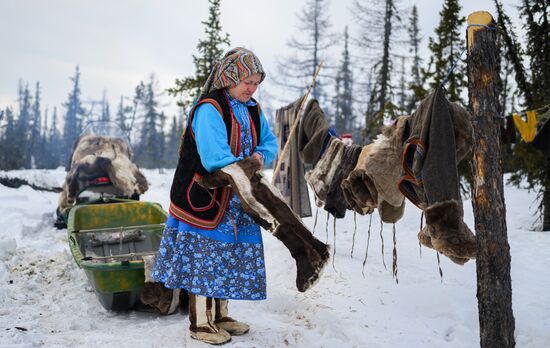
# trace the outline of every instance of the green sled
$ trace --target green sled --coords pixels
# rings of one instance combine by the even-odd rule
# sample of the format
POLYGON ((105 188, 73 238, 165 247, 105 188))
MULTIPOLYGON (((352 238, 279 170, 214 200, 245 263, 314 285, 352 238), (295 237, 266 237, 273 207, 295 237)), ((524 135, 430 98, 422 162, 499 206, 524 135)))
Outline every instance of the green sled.
POLYGON ((140 292, 144 285, 144 267, 143 256, 156 254, 160 244, 167 214, 158 203, 134 201, 123 201, 115 199, 113 203, 78 205, 71 209, 68 216, 67 231, 71 252, 78 266, 83 269, 99 300, 105 309, 117 311, 131 309, 138 301, 140 292))

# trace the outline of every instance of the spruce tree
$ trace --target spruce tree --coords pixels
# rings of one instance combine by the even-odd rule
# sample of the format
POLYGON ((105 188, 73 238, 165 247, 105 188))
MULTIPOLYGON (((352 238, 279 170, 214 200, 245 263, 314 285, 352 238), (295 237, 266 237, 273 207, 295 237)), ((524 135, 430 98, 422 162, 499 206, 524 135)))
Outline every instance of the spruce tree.
POLYGON ((394 71, 392 44, 397 38, 396 30, 400 21, 398 6, 400 0, 379 0, 375 1, 357 0, 354 3, 354 13, 358 21, 360 31, 359 36, 359 43, 365 50, 378 52, 369 71, 371 82, 365 117, 364 137, 367 143, 372 141, 383 125, 385 120, 397 117, 397 108, 393 101, 392 75, 394 71))
POLYGON ((399 110, 401 113, 405 112, 406 108, 406 101, 407 97, 406 88, 406 79, 405 62, 405 58, 403 55, 401 58, 401 68, 399 72, 400 74, 399 87, 398 102, 398 106, 399 110))
POLYGON ((19 145, 19 136, 17 120, 15 119, 13 110, 10 108, 6 108, 4 113, 5 123, 6 123, 1 152, 3 152, 3 157, 0 163, 0 169, 7 170, 20 169, 23 165, 23 161, 21 148, 19 145))
POLYGON ((53 110, 52 121, 52 125, 50 131, 50 136, 49 136, 52 152, 54 155, 54 162, 56 167, 63 164, 64 158, 64 152, 62 148, 63 144, 63 139, 59 129, 61 128, 59 126, 57 109, 55 106, 53 110))
POLYGON ((150 80, 146 85, 142 81, 136 90, 141 92, 137 93, 139 99, 139 104, 143 113, 138 116, 140 129, 138 136, 138 140, 135 152, 135 159, 138 164, 144 167, 149 168, 159 167, 162 163, 163 140, 161 139, 163 136, 162 130, 164 114, 158 112, 158 105, 157 94, 155 91, 155 85, 156 81, 154 75, 151 75, 150 80))
POLYGON ((193 59, 195 67, 195 75, 175 80, 175 87, 168 89, 169 94, 182 97, 177 104, 187 109, 190 106, 199 94, 201 89, 213 68, 216 61, 221 58, 225 50, 230 44, 229 34, 222 32, 222 27, 220 21, 220 6, 221 0, 209 0, 209 18, 205 21, 201 22, 205 27, 206 38, 199 40, 197 47, 198 55, 193 55, 193 59))
POLYGON ((461 94, 467 86, 467 78, 465 72, 465 64, 460 64, 459 60, 465 46, 463 26, 465 22, 465 17, 460 15, 461 7, 458 0, 444 0, 443 7, 440 13, 440 21, 435 30, 435 37, 430 37, 428 45, 431 55, 431 59, 430 66, 434 68, 427 73, 427 78, 431 79, 430 85, 433 89, 445 82, 444 86, 447 91, 446 95, 449 100, 454 102, 458 102, 463 105, 467 104, 461 94), (453 71, 448 74, 448 72, 455 62, 457 63, 453 71))
MULTIPOLYGON (((175 168, 177 161, 177 155, 179 147, 180 139, 182 135, 183 129, 183 124, 179 121, 177 116, 173 116, 171 124, 168 134, 164 153, 164 162, 167 168, 175 168)), ((179 117, 180 119, 183 117, 179 117)))
POLYGON ((41 122, 40 99, 40 85, 37 81, 34 101, 32 107, 32 111, 29 138, 29 155, 26 163, 27 168, 36 168, 42 152, 41 135, 42 122, 41 122))
POLYGON ((121 95, 114 121, 124 132, 128 132, 129 131, 128 126, 128 122, 127 117, 130 112, 132 112, 132 108, 129 106, 125 106, 124 103, 124 97, 122 96, 121 95))
POLYGON ((110 122, 111 120, 109 105, 109 103, 106 96, 106 92, 104 90, 103 97, 101 103, 101 114, 99 120, 103 122, 110 122))
MULTIPOLYGON (((524 99, 522 105, 528 110, 544 108, 540 111, 548 110, 550 103, 550 53, 550 32, 548 0, 523 0, 520 6, 520 16, 523 20, 523 27, 526 32, 526 48, 522 48, 514 33, 512 25, 505 25, 510 23, 509 17, 505 14, 500 3, 495 0, 499 19, 506 28, 501 30, 506 46, 506 55, 514 68, 514 73, 518 88, 524 99), (524 61, 528 61, 528 69, 524 65, 524 61)), ((540 200, 539 209, 539 217, 544 231, 550 231, 550 156, 535 150, 528 144, 521 142, 514 147, 514 155, 508 165, 515 171, 511 177, 511 182, 519 186, 526 179, 530 188, 539 190, 537 196, 540 200)))
POLYGON ((82 119, 85 113, 84 109, 81 102, 80 97, 81 92, 80 87, 80 73, 79 68, 77 65, 74 77, 70 78, 73 83, 72 89, 69 94, 67 102, 64 105, 66 109, 65 119, 63 133, 63 142, 65 163, 67 170, 70 164, 68 163, 71 152, 75 143, 82 131, 82 119))
POLYGON ((353 96, 352 92, 353 88, 353 75, 351 67, 351 60, 348 43, 349 44, 348 26, 346 26, 344 34, 344 48, 339 69, 336 78, 336 95, 334 99, 334 115, 336 131, 340 134, 345 133, 352 133, 357 142, 359 135, 355 126, 355 117, 353 111, 353 96))
POLYGON ((420 57, 419 52, 421 41, 420 31, 418 23, 418 14, 416 5, 414 5, 412 9, 408 27, 409 41, 410 46, 409 51, 412 55, 411 78, 409 84, 409 88, 412 92, 409 97, 406 107, 407 114, 411 114, 418 105, 421 100, 425 98, 427 92, 424 87, 424 80, 421 75, 422 74, 421 63, 422 61, 420 57))
POLYGON ((14 162, 20 165, 14 168, 24 167, 25 168, 30 168, 30 161, 31 155, 29 138, 30 139, 32 116, 32 100, 28 86, 29 85, 22 86, 22 82, 20 82, 19 93, 19 115, 17 119, 15 131, 16 136, 14 140, 15 148, 16 152, 12 155, 15 157, 14 162))

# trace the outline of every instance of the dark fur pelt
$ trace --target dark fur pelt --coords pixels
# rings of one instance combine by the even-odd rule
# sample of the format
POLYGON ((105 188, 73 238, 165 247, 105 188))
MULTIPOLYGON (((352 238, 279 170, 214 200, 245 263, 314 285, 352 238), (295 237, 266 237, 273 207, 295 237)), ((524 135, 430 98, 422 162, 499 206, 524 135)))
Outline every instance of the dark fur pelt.
POLYGON ((143 290, 140 292, 139 297, 140 301, 144 304, 154 308, 161 314, 166 315, 175 313, 180 306, 186 302, 187 292, 180 289, 169 289, 165 287, 163 283, 155 282, 151 275, 153 266, 154 266, 156 256, 154 255, 143 256, 144 266, 144 272, 145 280, 143 290))
POLYGON ((59 208, 61 212, 73 205, 77 196, 82 191, 88 179, 104 176, 109 178, 113 186, 116 195, 129 197, 136 194, 143 194, 148 188, 148 184, 144 176, 139 170, 137 166, 131 161, 132 154, 130 148, 122 139, 90 135, 80 138, 76 144, 71 157, 71 165, 66 177, 63 188, 59 200, 59 208))
POLYGON ((329 125, 325 117, 324 113, 316 99, 310 99, 301 118, 298 131, 297 139, 300 156, 303 162, 315 166, 321 157, 321 150, 328 133, 329 125))
POLYGON ((203 186, 209 188, 230 185, 240 200, 244 210, 260 225, 265 229, 269 231, 285 245, 296 262, 297 270, 296 282, 298 290, 302 292, 311 287, 318 278, 321 271, 330 257, 329 247, 315 238, 312 234, 288 205, 276 187, 272 185, 257 171, 260 167, 260 163, 255 159, 250 157, 241 161, 234 163, 203 177, 199 183, 203 186))
POLYGON ((324 209, 334 216, 336 218, 344 218, 348 205, 344 196, 342 186, 342 182, 354 168, 356 164, 362 148, 357 145, 351 145, 345 147, 340 165, 337 166, 336 172, 329 186, 327 193, 324 209))

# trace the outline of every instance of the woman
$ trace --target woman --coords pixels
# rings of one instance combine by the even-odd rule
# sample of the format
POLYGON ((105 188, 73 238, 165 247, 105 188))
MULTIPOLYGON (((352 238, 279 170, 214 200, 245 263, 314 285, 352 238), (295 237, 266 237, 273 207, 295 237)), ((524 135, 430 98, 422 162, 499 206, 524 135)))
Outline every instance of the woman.
POLYGON ((232 335, 242 335, 249 331, 249 326, 228 316, 228 299, 243 300, 261 300, 266 298, 266 279, 262 239, 260 228, 243 210, 237 196, 232 194, 230 187, 207 190, 197 183, 198 178, 249 156, 256 157, 262 165, 270 163, 275 157, 277 150, 277 140, 270 130, 261 108, 252 96, 265 77, 265 73, 259 60, 252 52, 243 48, 235 48, 226 53, 222 60, 216 64, 202 90, 197 102, 191 111, 187 128, 183 136, 179 160, 171 188, 170 212, 152 274, 154 279, 169 288, 184 288, 189 294, 190 337, 212 344, 222 344, 228 342, 232 335))

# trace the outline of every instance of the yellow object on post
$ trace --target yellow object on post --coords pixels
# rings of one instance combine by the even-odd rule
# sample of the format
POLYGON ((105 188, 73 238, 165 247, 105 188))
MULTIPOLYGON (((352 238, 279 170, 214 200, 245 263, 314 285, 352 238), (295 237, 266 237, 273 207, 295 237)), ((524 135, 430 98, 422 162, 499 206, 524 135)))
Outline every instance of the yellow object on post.
POLYGON ((534 140, 536 133, 537 114, 536 111, 526 111, 527 118, 527 122, 523 121, 523 119, 517 114, 513 114, 513 120, 516 127, 520 133, 521 137, 527 143, 531 142, 534 140))

